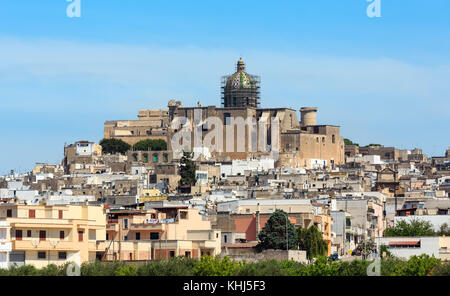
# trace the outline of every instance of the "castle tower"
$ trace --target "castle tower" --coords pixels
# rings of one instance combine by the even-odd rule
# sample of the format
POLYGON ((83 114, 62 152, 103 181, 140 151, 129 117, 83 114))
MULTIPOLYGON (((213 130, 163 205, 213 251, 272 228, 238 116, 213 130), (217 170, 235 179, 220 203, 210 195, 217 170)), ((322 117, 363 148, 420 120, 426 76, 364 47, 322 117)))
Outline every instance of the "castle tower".
POLYGON ((245 72, 245 64, 241 57, 237 64, 236 71, 234 74, 222 77, 222 106, 227 107, 249 107, 258 108, 260 104, 260 76, 251 75, 245 72))

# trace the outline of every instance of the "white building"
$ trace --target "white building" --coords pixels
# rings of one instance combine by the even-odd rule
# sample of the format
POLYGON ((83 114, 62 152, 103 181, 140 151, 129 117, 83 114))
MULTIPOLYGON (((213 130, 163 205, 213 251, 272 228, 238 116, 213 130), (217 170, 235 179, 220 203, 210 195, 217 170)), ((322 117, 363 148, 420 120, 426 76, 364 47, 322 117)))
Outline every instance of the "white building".
POLYGON ((220 166, 221 176, 225 178, 229 175, 244 175, 246 171, 257 172, 266 172, 274 168, 274 159, 247 159, 245 160, 233 160, 231 164, 223 164, 220 166))
POLYGON ((413 256, 419 256, 424 254, 445 260, 450 260, 450 237, 382 237, 374 239, 377 246, 377 250, 379 251, 381 246, 383 245, 387 247, 390 253, 395 256, 401 258, 408 259, 413 256))
POLYGON ((400 221, 405 221, 409 223, 413 220, 422 220, 430 222, 433 226, 434 231, 439 231, 442 224, 446 223, 448 227, 449 225, 450 227, 450 215, 412 215, 408 216, 395 216, 394 219, 394 223, 396 224, 400 221))

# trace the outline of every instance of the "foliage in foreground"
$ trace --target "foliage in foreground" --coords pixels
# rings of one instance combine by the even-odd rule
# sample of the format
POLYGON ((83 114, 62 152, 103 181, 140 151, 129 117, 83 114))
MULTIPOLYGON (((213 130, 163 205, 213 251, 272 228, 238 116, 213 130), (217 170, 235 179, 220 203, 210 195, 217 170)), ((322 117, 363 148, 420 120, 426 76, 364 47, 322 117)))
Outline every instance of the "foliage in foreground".
POLYGON ((282 210, 278 209, 271 214, 269 219, 261 231, 258 235, 259 241, 260 241, 256 247, 259 252, 265 249, 277 249, 286 250, 287 248, 292 249, 298 249, 298 237, 296 233, 294 225, 290 222, 288 218, 288 214, 282 210))
POLYGON ((167 144, 164 140, 160 139, 145 139, 147 140, 142 140, 133 145, 134 150, 145 151, 160 151, 167 150, 167 144))
MULTIPOLYGON (((86 263, 81 266, 81 276, 88 276, 366 276, 368 266, 374 261, 364 260, 342 261, 332 261, 324 257, 319 257, 313 264, 303 264, 298 262, 269 260, 252 263, 231 261, 228 257, 221 258, 205 256, 199 260, 180 257, 165 261, 150 261, 136 266, 125 262, 102 262, 86 263)), ((390 257, 381 261, 381 276, 450 276, 450 261, 443 262, 438 259, 424 255, 411 257, 408 261, 390 257)), ((65 276, 67 265, 61 266, 50 265, 41 269, 30 266, 14 267, 7 270, 0 270, 0 276, 65 276)))

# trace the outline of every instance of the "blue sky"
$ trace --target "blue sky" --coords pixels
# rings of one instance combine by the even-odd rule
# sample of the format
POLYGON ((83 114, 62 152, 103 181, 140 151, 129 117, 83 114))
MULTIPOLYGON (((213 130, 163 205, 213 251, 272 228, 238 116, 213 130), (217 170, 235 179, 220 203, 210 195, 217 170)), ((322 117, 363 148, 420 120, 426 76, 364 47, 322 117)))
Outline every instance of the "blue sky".
POLYGON ((81 0, 81 18, 67 18, 65 9, 69 3, 64 0, 2 1, 0 11, 0 131, 3 135, 0 148, 0 175, 14 169, 24 172, 31 169, 35 162, 59 163, 63 157, 63 144, 81 140, 99 141, 102 137, 104 120, 136 119, 138 110, 145 108, 165 108, 169 99, 181 100, 186 107, 201 101, 204 106, 220 103, 220 76, 234 72, 236 62, 242 55, 249 73, 260 75, 262 80, 262 107, 284 106, 298 109, 303 106, 319 107, 318 123, 341 125, 341 135, 361 144, 377 143, 407 149, 421 147, 428 155, 442 155, 449 145, 450 107, 450 0, 381 0, 381 18, 369 18, 366 14, 368 2, 364 0, 218 1, 81 0))

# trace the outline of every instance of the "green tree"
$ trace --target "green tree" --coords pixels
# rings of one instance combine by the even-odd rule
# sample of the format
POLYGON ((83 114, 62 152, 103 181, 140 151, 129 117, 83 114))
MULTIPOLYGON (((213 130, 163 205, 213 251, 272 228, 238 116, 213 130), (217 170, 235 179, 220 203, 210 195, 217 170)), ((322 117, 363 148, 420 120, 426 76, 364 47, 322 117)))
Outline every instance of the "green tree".
POLYGON ((315 225, 308 228, 298 228, 297 231, 299 246, 300 250, 305 250, 307 253, 307 259, 311 259, 315 257, 327 255, 328 249, 328 245, 323 238, 322 234, 315 225))
POLYGON ((392 253, 390 251, 387 245, 383 244, 381 244, 379 249, 379 253, 382 258, 387 257, 385 258, 390 258, 394 257, 392 253))
POLYGON ((193 158, 193 154, 194 153, 190 152, 183 151, 183 155, 180 161, 180 174, 181 178, 179 182, 179 187, 184 186, 193 186, 196 182, 197 180, 195 172, 196 172, 196 167, 195 162, 191 159, 193 158))
POLYGON ((239 272, 244 263, 240 263, 235 261, 230 260, 230 258, 225 256, 224 258, 220 259, 219 257, 203 256, 197 263, 194 268, 194 272, 195 276, 232 276, 239 272))
POLYGON ((99 144, 102 146, 102 152, 106 154, 115 154, 117 153, 124 154, 129 150, 131 149, 131 146, 127 143, 119 139, 115 139, 113 138, 111 139, 102 139, 99 144))
POLYGON ((167 150, 167 142, 161 139, 145 139, 147 140, 142 140, 136 143, 133 147, 135 150, 144 151, 160 151, 167 150))
POLYGON ((262 230, 258 235, 260 241, 256 247, 260 251, 267 249, 277 249, 286 250, 287 248, 292 249, 297 249, 298 245, 298 240, 295 231, 294 225, 289 221, 287 213, 282 210, 277 209, 270 217, 266 223, 262 230))
POLYGON ((388 227, 384 232, 384 237, 391 237, 404 236, 408 237, 423 236, 433 236, 437 234, 434 232, 432 224, 428 221, 423 220, 419 219, 412 219, 409 223, 404 220, 397 222, 394 227, 388 227))

